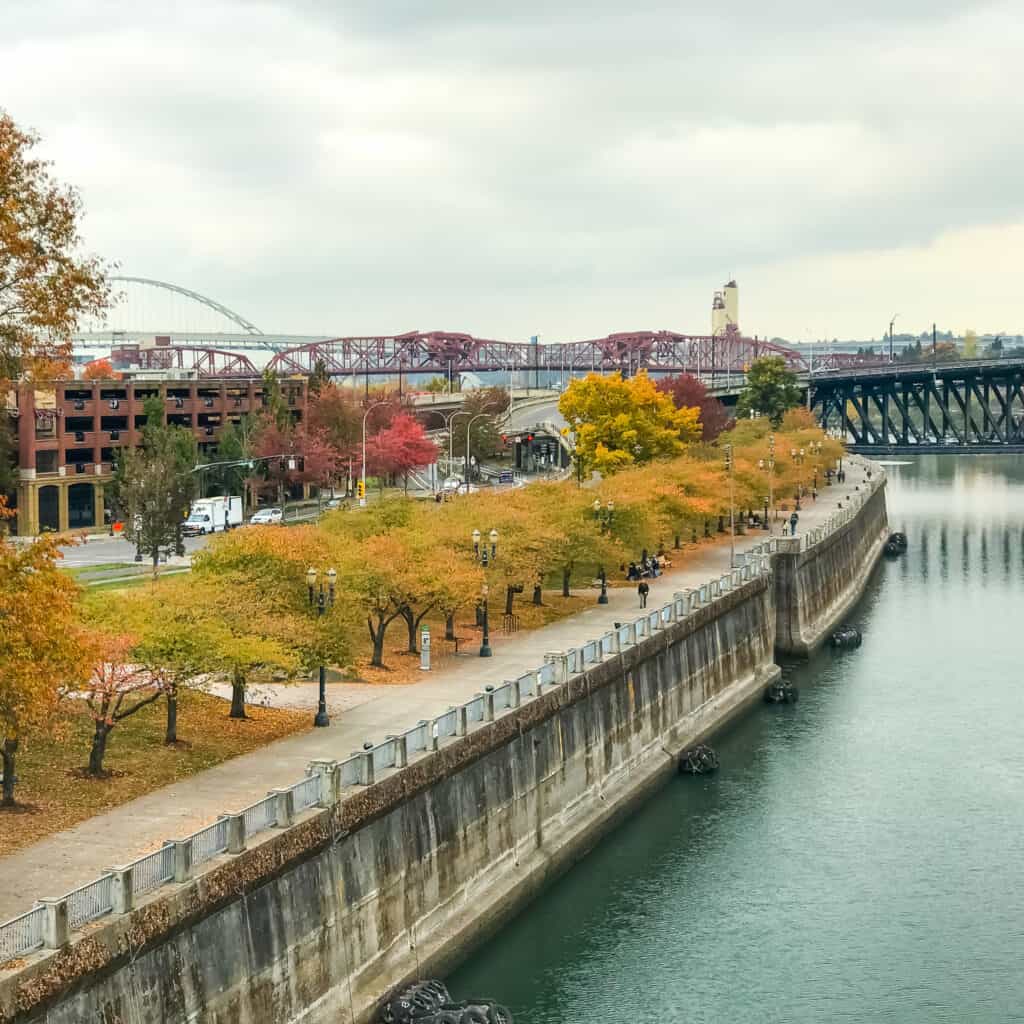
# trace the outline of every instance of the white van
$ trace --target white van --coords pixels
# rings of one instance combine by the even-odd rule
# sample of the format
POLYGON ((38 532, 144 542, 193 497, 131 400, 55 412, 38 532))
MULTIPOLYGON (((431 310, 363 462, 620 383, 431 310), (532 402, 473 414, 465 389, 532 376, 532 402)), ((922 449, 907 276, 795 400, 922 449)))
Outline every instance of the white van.
POLYGON ((203 535, 229 529, 241 525, 243 520, 242 511, 242 498, 238 496, 219 496, 197 500, 193 503, 183 528, 184 535, 203 535))

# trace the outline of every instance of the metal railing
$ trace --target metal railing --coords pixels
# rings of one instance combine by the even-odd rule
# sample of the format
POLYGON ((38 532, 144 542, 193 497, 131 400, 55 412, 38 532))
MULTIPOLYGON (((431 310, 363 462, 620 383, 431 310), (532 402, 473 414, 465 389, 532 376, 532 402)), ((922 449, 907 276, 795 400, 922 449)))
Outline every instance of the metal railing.
MULTIPOLYGON (((820 526, 792 540, 771 538, 742 553, 739 565, 717 579, 675 594, 670 602, 573 649, 547 656, 543 665, 488 690, 430 720, 420 722, 398 737, 391 736, 341 761, 327 763, 336 776, 337 792, 378 781, 384 772, 401 769, 413 755, 428 756, 445 741, 459 737, 463 731, 514 709, 523 701, 541 696, 549 689, 642 641, 753 579, 771 572, 771 554, 781 551, 806 550, 848 523, 877 490, 885 476, 881 474, 868 486, 848 499, 848 504, 820 526)), ((230 848, 230 819, 235 819, 243 840, 279 825, 279 814, 296 814, 324 804, 326 788, 322 763, 311 765, 303 779, 244 808, 239 814, 226 816, 186 837, 112 871, 126 873, 128 902, 157 890, 180 876, 191 877, 192 869, 225 853, 230 848), (184 848, 188 855, 176 860, 179 848, 184 848)), ((114 910, 114 873, 110 873, 0 924, 0 963, 38 950, 51 941, 46 922, 55 904, 65 904, 68 930, 73 930, 114 910)))

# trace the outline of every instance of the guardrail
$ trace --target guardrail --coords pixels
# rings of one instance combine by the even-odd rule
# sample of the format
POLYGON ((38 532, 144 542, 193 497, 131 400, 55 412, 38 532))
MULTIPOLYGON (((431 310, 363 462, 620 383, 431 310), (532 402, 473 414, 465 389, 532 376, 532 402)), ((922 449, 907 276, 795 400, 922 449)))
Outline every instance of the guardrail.
POLYGON ((544 664, 498 686, 489 686, 465 703, 342 760, 316 760, 307 767, 305 777, 286 788, 278 789, 238 812, 223 814, 214 822, 181 839, 166 841, 160 848, 119 867, 112 867, 100 877, 55 899, 42 899, 30 910, 0 925, 0 964, 44 948, 59 948, 68 942, 71 932, 107 914, 129 912, 138 898, 146 896, 168 884, 189 882, 197 867, 221 855, 243 853, 249 839, 271 829, 288 828, 302 811, 336 805, 346 788, 371 785, 387 771, 404 769, 413 755, 431 755, 444 741, 458 738, 560 685, 592 666, 617 655, 752 580, 771 571, 771 554, 797 543, 806 548, 850 520, 878 486, 876 482, 818 528, 790 542, 773 537, 737 555, 734 569, 697 587, 675 593, 672 601, 575 648, 545 654, 544 664))

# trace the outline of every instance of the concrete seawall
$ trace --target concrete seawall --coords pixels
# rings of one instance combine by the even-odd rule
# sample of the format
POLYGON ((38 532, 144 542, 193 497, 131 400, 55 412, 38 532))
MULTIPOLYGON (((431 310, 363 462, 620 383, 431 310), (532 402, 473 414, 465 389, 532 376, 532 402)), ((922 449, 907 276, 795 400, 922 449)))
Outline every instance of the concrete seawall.
POLYGON ((381 997, 405 978, 442 973, 581 855, 674 771, 677 753, 739 713, 777 674, 774 650, 810 650, 859 594, 878 555, 885 524, 884 486, 877 480, 875 493, 856 518, 804 551, 781 546, 772 569, 551 689, 324 809, 313 809, 240 854, 217 857, 197 879, 166 889, 128 913, 103 919, 64 949, 31 957, 29 964, 0 981, 0 1020, 66 1024, 86 1020, 140 1024, 187 1021, 227 1024, 368 1022, 381 997))
POLYGON ((877 476, 864 485, 873 492, 856 517, 811 547, 803 549, 799 539, 779 541, 777 553, 773 555, 773 574, 775 585, 776 647, 781 654, 808 655, 822 643, 838 620, 844 616, 860 597, 889 535, 885 498, 885 478, 877 476))

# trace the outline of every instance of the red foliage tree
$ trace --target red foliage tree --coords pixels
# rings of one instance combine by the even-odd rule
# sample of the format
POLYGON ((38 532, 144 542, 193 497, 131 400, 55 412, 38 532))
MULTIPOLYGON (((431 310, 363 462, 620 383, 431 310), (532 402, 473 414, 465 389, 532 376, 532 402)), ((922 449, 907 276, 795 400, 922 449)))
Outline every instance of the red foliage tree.
POLYGON ((437 446, 428 438, 422 425, 413 417, 404 413, 395 416, 388 427, 380 431, 368 440, 367 449, 368 469, 376 476, 400 475, 404 478, 405 490, 408 491, 408 475, 412 470, 430 465, 436 462, 438 454, 437 446))
MULTIPOLYGON (((283 426, 268 418, 260 427, 253 443, 253 454, 257 459, 281 455, 282 459, 272 458, 260 465, 266 479, 276 486, 279 500, 283 498, 285 488, 297 484, 311 483, 323 488, 336 478, 340 468, 339 452, 329 442, 321 430, 307 429, 303 424, 283 426), (289 468, 289 461, 294 457, 294 468, 289 468)), ((262 481, 257 479, 252 482, 257 489, 262 481)))
POLYGON ((699 410, 702 429, 702 440, 707 441, 713 440, 730 425, 731 418, 725 407, 719 400, 708 394, 706 386, 697 378, 687 373, 660 379, 657 384, 658 390, 670 395, 677 408, 695 408, 699 410))

